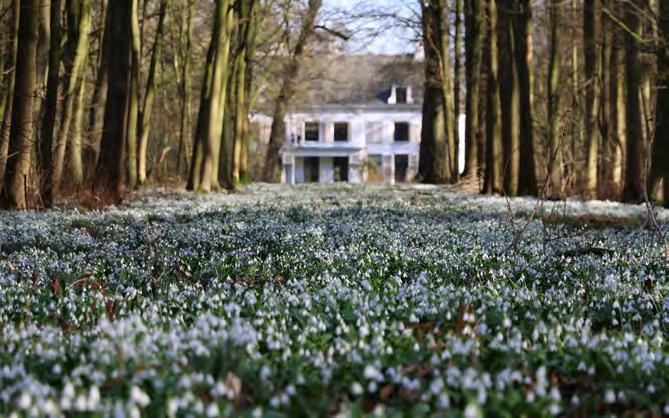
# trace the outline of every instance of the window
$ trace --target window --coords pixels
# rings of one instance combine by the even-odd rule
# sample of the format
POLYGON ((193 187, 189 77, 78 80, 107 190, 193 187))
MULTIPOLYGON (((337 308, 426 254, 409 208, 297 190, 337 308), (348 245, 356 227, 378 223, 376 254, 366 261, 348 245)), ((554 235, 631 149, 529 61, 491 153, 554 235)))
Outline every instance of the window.
POLYGON ((409 141, 409 123, 405 122, 396 122, 395 124, 394 141, 399 142, 404 142, 409 141))
POLYGON ((368 143, 378 143, 382 142, 383 138, 383 123, 379 122, 366 122, 366 139, 368 143))
POLYGON ((407 87, 397 87, 395 88, 396 98, 396 103, 399 104, 406 104, 407 102, 407 87))
POLYGON ((315 183, 319 182, 319 157, 305 157, 304 160, 304 170, 305 182, 310 183, 315 183))
POLYGON ((333 157, 333 166, 334 170, 333 177, 335 182, 347 182, 348 178, 349 158, 347 157, 333 157))
POLYGON ((349 140, 348 123, 346 122, 338 122, 334 124, 334 141, 341 141, 345 142, 349 140))
POLYGON ((311 142, 315 142, 319 141, 319 123, 317 122, 306 122, 305 125, 305 141, 311 142))
POLYGON ((395 175, 395 182, 404 182, 407 180, 408 164, 409 160, 408 155, 394 155, 395 175))

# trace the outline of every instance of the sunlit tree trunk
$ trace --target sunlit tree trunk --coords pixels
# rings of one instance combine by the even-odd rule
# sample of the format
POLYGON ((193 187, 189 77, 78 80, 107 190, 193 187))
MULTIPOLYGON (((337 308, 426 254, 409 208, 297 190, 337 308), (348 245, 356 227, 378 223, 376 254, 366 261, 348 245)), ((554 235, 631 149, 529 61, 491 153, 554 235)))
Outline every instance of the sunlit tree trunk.
POLYGON ((177 172, 180 176, 182 172, 182 164, 188 167, 187 141, 189 141, 190 133, 190 111, 191 113, 190 75, 192 48, 192 31, 194 2, 191 0, 183 0, 184 13, 185 15, 182 19, 182 28, 180 36, 180 43, 182 43, 182 64, 180 82, 180 95, 181 99, 180 108, 180 133, 178 150, 177 155, 177 172))
POLYGON ((454 66, 453 73, 454 77, 453 88, 453 142, 454 148, 452 154, 452 181, 456 182, 460 179, 459 150, 460 146, 459 142, 460 136, 459 116, 461 112, 461 99, 461 90, 462 44, 463 23, 462 19, 463 7, 463 0, 455 0, 455 23, 454 52, 454 66))
POLYGON ((108 62, 107 64, 108 49, 111 48, 110 42, 111 32, 109 21, 109 13, 107 13, 106 0, 101 1, 101 13, 103 21, 102 26, 102 32, 99 45, 99 57, 97 65, 97 71, 93 93, 87 122, 88 130, 87 134, 88 140, 88 144, 84 147, 83 154, 84 167, 86 172, 85 176, 88 180, 91 178, 96 166, 100 149, 105 106, 107 96, 108 78, 108 62))
POLYGON ((497 41, 498 21, 497 0, 488 0, 488 17, 487 54, 486 62, 488 67, 488 77, 486 93, 487 100, 486 121, 486 165, 483 191, 489 194, 502 192, 503 161, 502 138, 502 128, 501 123, 502 117, 500 99, 499 70, 499 58, 497 41))
POLYGON ((518 186, 520 155, 520 91, 518 79, 517 64, 515 57, 518 53, 512 25, 512 19, 516 11, 513 7, 512 0, 498 0, 498 29, 497 34, 499 42, 499 60, 500 100, 502 120, 503 190, 506 195, 513 196, 518 195, 518 186))
POLYGON ((597 42, 599 32, 598 11, 601 6, 597 0, 585 0, 583 12, 584 62, 586 82, 585 109, 585 130, 586 164, 584 174, 583 195, 588 198, 593 198, 597 195, 598 162, 600 138, 600 133, 598 125, 600 89, 599 89, 600 81, 597 42))
POLYGON ((161 0, 159 12, 159 19, 154 42, 151 53, 151 59, 148 76, 144 101, 140 118, 138 153, 138 182, 141 186, 147 181, 147 172, 146 163, 152 111, 155 94, 155 83, 157 68, 162 46, 162 40, 164 29, 164 23, 166 14, 167 0, 161 0))
MULTIPOLYGON (((68 144, 78 94, 81 90, 79 85, 84 82, 83 76, 88 52, 88 45, 90 21, 90 0, 68 0, 66 5, 68 12, 68 35, 66 67, 69 71, 65 79, 63 89, 65 98, 62 107, 60 126, 55 144, 54 157, 51 173, 53 193, 60 187, 65 163, 65 154, 68 144)), ((72 151, 80 152, 81 147, 72 151)), ((81 159, 79 154, 75 159, 81 159)))
POLYGON ((561 44, 560 27, 561 21, 560 17, 559 4, 557 0, 550 0, 547 6, 548 12, 549 38, 549 58, 547 96, 548 165, 548 195, 554 197, 561 196, 563 192, 563 147, 559 124, 559 102, 560 94, 559 90, 560 62, 559 48, 561 44))
POLYGON ((11 45, 8 60, 8 66, 13 69, 6 77, 6 93, 3 99, 3 103, 2 122, 0 128, 0 188, 4 187, 3 186, 6 169, 9 145, 13 102, 14 98, 17 50, 18 46, 19 14, 20 0, 13 0, 12 5, 12 24, 9 33, 9 37, 11 40, 11 45))
POLYGON ((139 86, 141 59, 141 34, 138 17, 138 4, 139 0, 132 0, 132 7, 130 31, 132 40, 131 47, 131 63, 129 99, 127 118, 127 132, 126 147, 127 159, 126 168, 127 184, 129 188, 134 189, 137 184, 137 141, 140 93, 139 86))
POLYGON ((21 0, 20 5, 18 33, 18 42, 15 71, 15 83, 10 132, 6 172, 4 178, 4 186, 0 192, 0 204, 3 208, 20 210, 27 209, 28 205, 27 197, 28 193, 27 187, 30 181, 29 175, 34 129, 33 111, 35 93, 37 85, 36 78, 38 33, 40 9, 40 0, 21 0))

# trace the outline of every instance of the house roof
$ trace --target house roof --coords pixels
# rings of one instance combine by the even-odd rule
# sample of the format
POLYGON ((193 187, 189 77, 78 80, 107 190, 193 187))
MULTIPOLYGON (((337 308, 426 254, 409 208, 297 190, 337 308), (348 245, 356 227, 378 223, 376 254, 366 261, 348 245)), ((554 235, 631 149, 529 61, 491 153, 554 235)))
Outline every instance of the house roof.
POLYGON ((422 101, 424 75, 422 62, 409 55, 386 55, 367 54, 363 55, 335 55, 320 57, 315 65, 306 65, 301 75, 302 81, 295 97, 294 110, 318 109, 323 110, 359 110, 404 110, 413 111, 420 108, 422 101), (392 85, 411 87, 414 103, 402 105, 388 104, 387 101, 392 85))

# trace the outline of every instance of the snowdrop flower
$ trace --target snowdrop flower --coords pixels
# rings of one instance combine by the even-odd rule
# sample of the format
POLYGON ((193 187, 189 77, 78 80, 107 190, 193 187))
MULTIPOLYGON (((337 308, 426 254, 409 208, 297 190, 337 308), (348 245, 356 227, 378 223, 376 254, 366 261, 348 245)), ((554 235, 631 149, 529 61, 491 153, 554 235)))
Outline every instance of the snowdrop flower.
POLYGON ((355 382, 355 380, 351 385, 350 389, 351 393, 355 396, 359 396, 363 394, 364 390, 362 386, 359 382, 355 382))

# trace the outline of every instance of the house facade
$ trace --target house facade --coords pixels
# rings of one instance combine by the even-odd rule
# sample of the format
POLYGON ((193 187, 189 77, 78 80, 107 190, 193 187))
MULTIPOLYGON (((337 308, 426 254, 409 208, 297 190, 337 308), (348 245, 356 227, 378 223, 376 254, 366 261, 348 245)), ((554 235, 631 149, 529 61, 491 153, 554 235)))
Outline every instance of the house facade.
POLYGON ((282 182, 290 184, 303 183, 321 183, 326 184, 338 182, 363 183, 395 183, 412 181, 418 170, 422 114, 422 106, 414 101, 411 86, 394 85, 377 96, 375 100, 364 103, 339 103, 308 106, 286 116, 286 140, 281 150, 282 162, 282 182))

